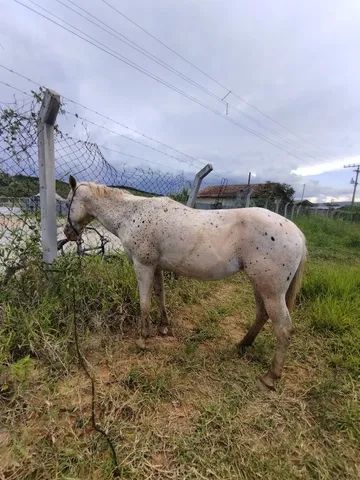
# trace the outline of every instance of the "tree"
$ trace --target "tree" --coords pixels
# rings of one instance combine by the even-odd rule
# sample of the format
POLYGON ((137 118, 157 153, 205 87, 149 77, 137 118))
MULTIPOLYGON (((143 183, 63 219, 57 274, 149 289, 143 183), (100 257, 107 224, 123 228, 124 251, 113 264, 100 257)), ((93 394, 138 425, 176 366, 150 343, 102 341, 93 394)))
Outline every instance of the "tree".
POLYGON ((268 181, 265 183, 269 186, 268 193, 267 197, 273 200, 276 199, 280 199, 284 202, 289 202, 293 201, 293 196, 294 198, 295 191, 291 185, 284 183, 275 183, 268 181))
POLYGON ((189 197, 189 193, 188 189, 184 187, 181 191, 175 194, 170 195, 170 199, 171 198, 181 203, 186 204, 187 201, 189 197))

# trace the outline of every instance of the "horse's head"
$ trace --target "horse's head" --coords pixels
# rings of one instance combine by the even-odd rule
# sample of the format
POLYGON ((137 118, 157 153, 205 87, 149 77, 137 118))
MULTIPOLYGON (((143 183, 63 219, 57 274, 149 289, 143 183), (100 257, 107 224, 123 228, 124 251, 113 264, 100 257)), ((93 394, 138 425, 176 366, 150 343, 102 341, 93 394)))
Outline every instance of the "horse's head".
POLYGON ((88 213, 87 197, 88 189, 87 184, 81 184, 77 185, 76 179, 70 175, 69 182, 71 189, 66 201, 68 208, 67 222, 64 229, 64 233, 67 239, 71 241, 77 241, 87 224, 93 220, 93 217, 88 213))

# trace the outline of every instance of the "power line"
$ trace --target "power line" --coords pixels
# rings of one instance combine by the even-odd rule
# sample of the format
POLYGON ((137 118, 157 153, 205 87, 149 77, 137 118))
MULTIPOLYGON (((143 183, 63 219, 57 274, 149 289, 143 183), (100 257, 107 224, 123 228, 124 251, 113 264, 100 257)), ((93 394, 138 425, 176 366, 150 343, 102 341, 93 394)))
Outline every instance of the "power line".
MULTIPOLYGON (((139 160, 148 164, 156 163, 164 168, 166 166, 162 163, 152 159, 152 160, 134 155, 127 152, 123 152, 102 144, 90 142, 86 141, 63 132, 62 132, 67 138, 71 138, 78 141, 85 143, 97 145, 99 147, 107 150, 121 155, 139 160)), ((75 116, 77 118, 97 126, 97 127, 105 129, 119 136, 123 136, 128 139, 133 140, 129 137, 127 137, 107 128, 78 115, 72 112, 65 111, 65 113, 75 116)), ((4 82, 0 80, 0 84, 19 92, 31 98, 33 96, 9 83, 4 82)), ((180 162, 183 162, 183 160, 172 157, 180 162)), ((166 153, 159 150, 156 151, 163 153, 167 155, 166 153)), ((1 104, 4 103, 8 104, 8 102, 0 102, 1 104)), ((145 146, 147 144, 141 144, 145 146)), ((141 143, 140 141, 136 143, 141 143)))
POLYGON ((30 97, 32 96, 26 92, 25 92, 22 90, 10 84, 0 80, 0 84, 1 84, 9 88, 13 89, 18 92, 30 97))
POLYGON ((92 125, 105 130, 115 135, 126 139, 130 141, 162 154, 168 157, 176 160, 183 163, 189 163, 182 159, 150 145, 144 143, 140 141, 128 136, 115 131, 105 126, 95 122, 76 113, 66 110, 65 109, 65 113, 92 125))
MULTIPOLYGON (((122 123, 87 106, 66 96, 61 96, 66 100, 85 109, 90 112, 95 114, 102 118, 103 118, 131 131, 147 139, 157 143, 171 150, 192 160, 192 162, 187 162, 184 160, 174 156, 171 157, 183 163, 197 163, 202 165, 203 163, 200 159, 190 155, 154 138, 135 129, 133 129, 122 123)), ((0 67, 13 74, 39 87, 44 88, 41 84, 20 73, 1 64, 0 67)), ((76 113, 67 111, 67 113, 86 122, 91 123, 102 128, 107 128, 80 116, 76 113)), ((131 140, 131 141, 135 141, 135 140, 127 136, 111 130, 111 133, 118 135, 131 140)), ((7 84, 6 85, 26 95, 31 96, 27 93, 22 91, 11 85, 7 84)), ((137 140, 136 142, 146 147, 154 149, 154 148, 137 140)), ((169 156, 165 151, 155 150, 159 152, 169 156)), ((140 158, 139 156, 134 158, 140 158)))
POLYGON ((165 167, 167 166, 160 162, 155 160, 151 160, 143 157, 136 156, 132 154, 128 154, 127 152, 123 152, 114 148, 108 146, 103 144, 95 143, 98 147, 123 156, 133 158, 146 163, 148 165, 155 163, 161 166, 161 167, 165 167))
MULTIPOLYGON (((90 19, 62 1, 60 0, 55 0, 55 1, 97 27, 121 41, 131 48, 132 48, 164 68, 178 76, 192 85, 198 88, 210 96, 222 102, 221 97, 212 92, 205 87, 181 72, 164 61, 160 58, 139 45, 120 32, 93 15, 87 10, 83 8, 73 1, 71 4, 101 24, 101 25, 90 19)), ((27 0, 39 7, 44 8, 31 0, 27 0)), ((55 18, 59 18, 53 14, 52 14, 55 18)))
MULTIPOLYGON (((211 107, 208 107, 195 97, 192 96, 158 76, 150 72, 144 68, 96 39, 85 32, 62 19, 60 19, 64 24, 81 33, 79 34, 63 25, 60 24, 47 16, 18 0, 12 0, 41 17, 90 44, 102 51, 149 77, 192 101, 197 104, 209 109, 211 107)), ((50 14, 56 18, 60 18, 50 12, 50 14)), ((49 12, 43 7, 39 7, 43 10, 49 12)), ((32 0, 27 0, 33 3, 32 0)))
MULTIPOLYGON (((297 138, 304 143, 304 139, 296 133, 270 115, 264 112, 259 108, 245 99, 227 86, 206 72, 193 62, 189 60, 181 54, 139 24, 121 11, 107 0, 100 0, 119 15, 124 18, 158 43, 198 71, 206 77, 225 90, 230 93, 239 100, 254 110, 261 115, 289 133, 293 136, 297 138)), ((308 141, 305 142, 318 149, 318 146, 308 141)))
MULTIPOLYGON (((205 87, 165 62, 160 58, 142 47, 118 31, 95 16, 87 10, 78 5, 75 1, 70 4, 77 6, 75 7, 86 14, 84 15, 65 3, 61 0, 55 0, 61 5, 78 15, 82 18, 99 28, 103 31, 111 35, 135 50, 169 71, 176 74, 179 77, 183 79, 193 86, 197 87, 211 97, 215 99, 228 107, 229 103, 224 101, 232 92, 228 91, 226 95, 222 98, 216 94, 210 91, 205 87), (96 22, 86 17, 86 15, 96 20, 96 22), (100 26, 97 22, 100 22, 100 26)), ((241 115, 253 122, 260 128, 266 131, 269 130, 270 134, 279 136, 282 142, 284 142, 291 148, 292 146, 290 141, 279 133, 267 126, 262 125, 256 118, 242 111, 235 106, 241 115)), ((50 12, 32 0, 27 0, 29 1, 61 21, 64 22, 64 20, 50 12)))
MULTIPOLYGON (((91 20, 70 6, 66 4, 61 0, 55 0, 60 4, 102 30, 111 35, 142 54, 159 65, 183 79, 193 86, 197 87, 211 97, 224 104, 228 107, 229 103, 224 101, 226 97, 233 92, 228 91, 226 95, 222 98, 202 85, 165 62, 163 60, 142 47, 121 33, 92 14, 87 10, 78 5, 76 2, 70 2, 77 8, 96 21, 91 20), (100 26, 97 22, 100 22, 100 26)), ((264 130, 269 130, 270 134, 279 136, 282 142, 284 142, 291 148, 292 146, 290 141, 279 133, 270 128, 271 127, 264 126, 254 117, 242 111, 236 107, 241 115, 253 122, 260 128, 264 130)), ((27 0, 29 1, 61 21, 67 23, 62 19, 52 13, 32 0, 27 0)))
POLYGON ((198 99, 190 95, 166 81, 155 75, 118 53, 113 51, 110 47, 108 47, 79 29, 69 24, 74 29, 79 31, 83 34, 80 35, 30 7, 18 0, 13 0, 14 2, 19 4, 41 17, 47 20, 97 48, 120 61, 137 70, 153 79, 159 83, 173 90, 179 94, 199 105, 218 116, 226 120, 234 125, 272 145, 280 150, 297 159, 302 160, 300 157, 286 149, 280 144, 276 143, 264 135, 242 125, 229 117, 225 117, 222 113, 214 109, 203 103, 198 99), (89 40, 81 35, 85 35, 92 40, 89 40))

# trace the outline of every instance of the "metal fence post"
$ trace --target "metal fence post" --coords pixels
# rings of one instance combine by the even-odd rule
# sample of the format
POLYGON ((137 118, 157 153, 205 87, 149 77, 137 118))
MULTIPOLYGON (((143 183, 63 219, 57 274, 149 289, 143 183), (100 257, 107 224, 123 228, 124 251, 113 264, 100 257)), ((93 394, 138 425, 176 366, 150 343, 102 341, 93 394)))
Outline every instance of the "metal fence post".
POLYGON ((196 173, 192 187, 190 193, 187 203, 187 206, 194 208, 195 206, 198 193, 201 183, 204 177, 208 175, 213 169, 212 165, 210 164, 206 164, 201 170, 196 173))
POLYGON ((54 127, 56 119, 60 106, 60 97, 56 92, 46 89, 39 114, 38 137, 38 154, 39 174, 40 196, 41 228, 41 239, 43 255, 43 261, 48 264, 52 263, 56 257, 57 251, 56 203, 55 188, 55 165, 54 142, 54 127))

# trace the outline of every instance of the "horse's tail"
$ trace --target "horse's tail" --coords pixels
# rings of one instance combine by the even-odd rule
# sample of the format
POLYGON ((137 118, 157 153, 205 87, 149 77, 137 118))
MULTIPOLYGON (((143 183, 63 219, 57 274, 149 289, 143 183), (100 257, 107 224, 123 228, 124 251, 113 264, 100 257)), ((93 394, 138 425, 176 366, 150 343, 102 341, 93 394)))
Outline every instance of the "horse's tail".
POLYGON ((303 275, 307 256, 307 250, 305 242, 305 239, 304 239, 302 256, 299 265, 293 278, 286 293, 286 303, 290 312, 294 308, 295 304, 296 297, 300 289, 303 275))

